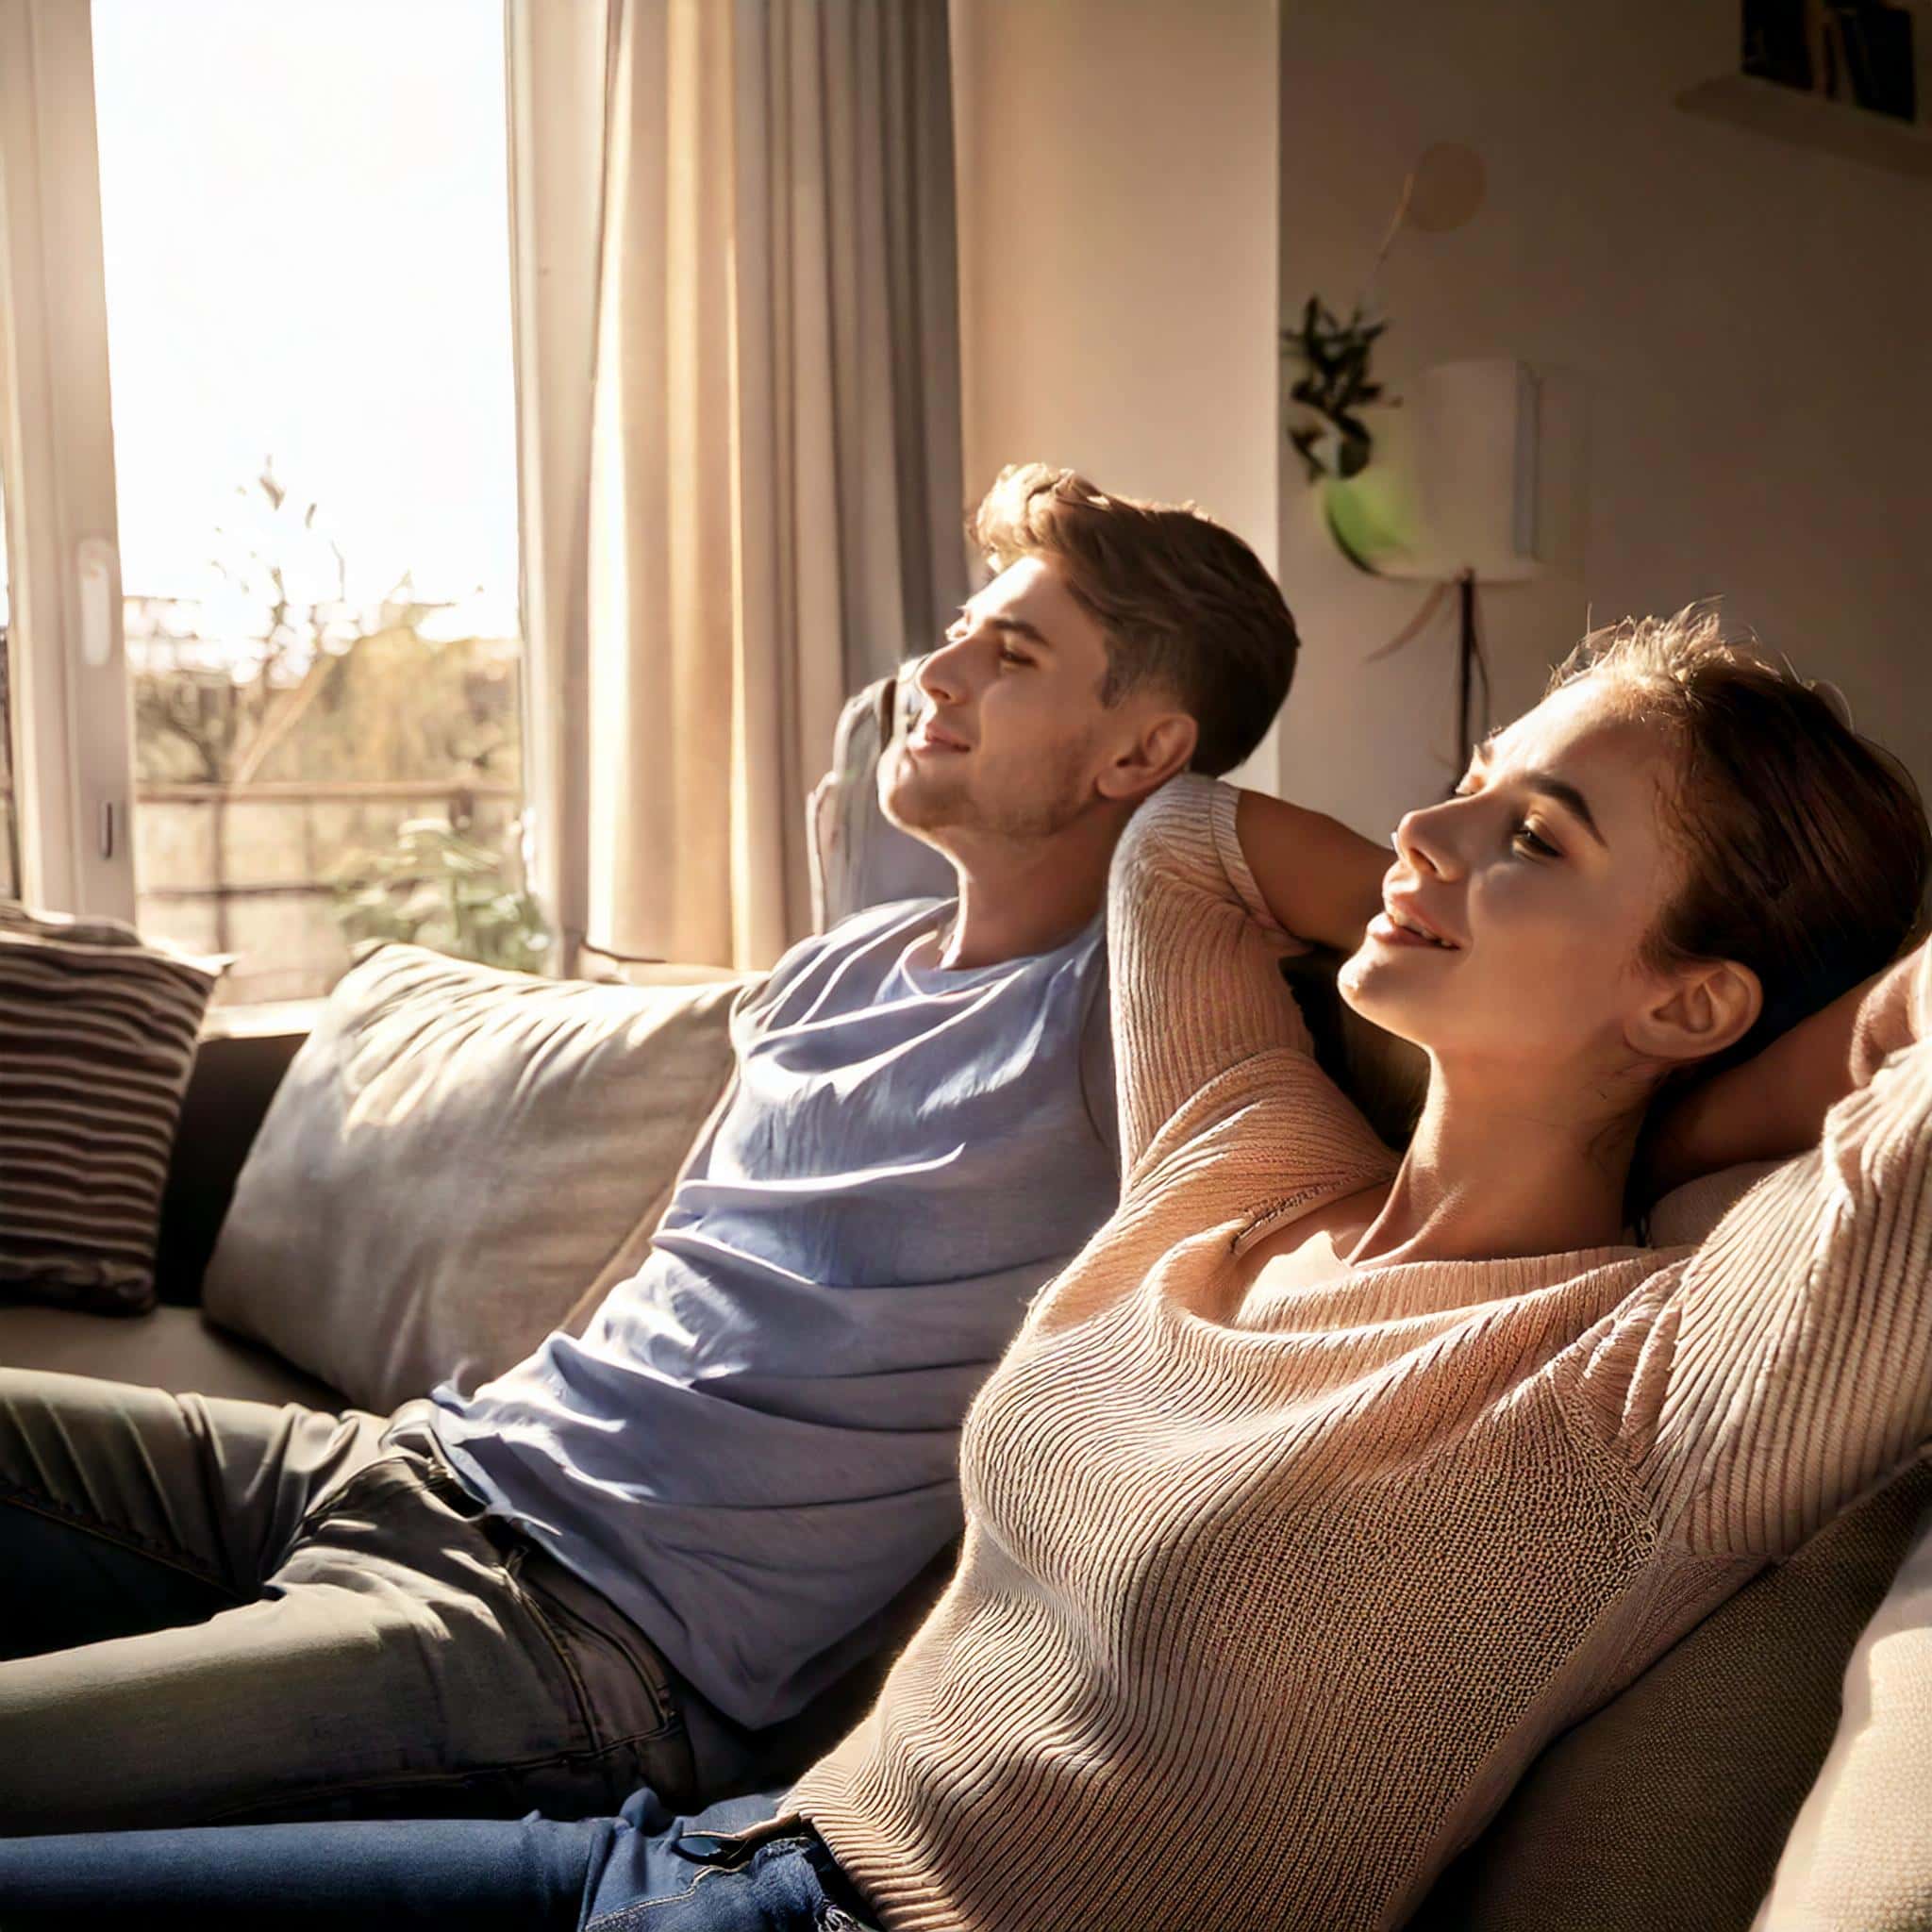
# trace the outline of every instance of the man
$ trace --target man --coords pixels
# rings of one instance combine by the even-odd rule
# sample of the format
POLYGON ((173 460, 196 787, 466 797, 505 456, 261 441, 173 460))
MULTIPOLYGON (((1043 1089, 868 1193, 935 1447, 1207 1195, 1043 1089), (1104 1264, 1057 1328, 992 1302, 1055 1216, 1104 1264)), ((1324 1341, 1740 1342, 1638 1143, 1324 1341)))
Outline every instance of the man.
MULTIPOLYGON (((610 1293, 580 1340, 560 1334, 470 1397, 446 1387, 387 1420, 215 1402, 25 1372, 0 1372, 0 1555, 10 1577, 1 1617, 0 1828, 23 1832, 296 1813, 611 1808, 641 1781, 681 1804, 775 1771, 771 1737, 891 1635, 893 1607, 958 1533, 957 1440, 968 1403, 1036 1292, 1107 1217, 1115 1195, 1101 910, 1113 844, 1139 802, 1184 768, 1224 773, 1252 751, 1288 691, 1297 639, 1279 592, 1244 544, 1194 512, 1108 498, 1074 475, 1034 466, 1006 475, 978 509, 973 533, 1000 571, 917 669, 918 721, 880 762, 884 809, 952 860, 958 897, 877 907, 791 950, 734 1020, 734 1086, 679 1183, 642 1269, 610 1293)), ((1307 935, 1350 946, 1377 904, 1384 854, 1311 814, 1307 935)))

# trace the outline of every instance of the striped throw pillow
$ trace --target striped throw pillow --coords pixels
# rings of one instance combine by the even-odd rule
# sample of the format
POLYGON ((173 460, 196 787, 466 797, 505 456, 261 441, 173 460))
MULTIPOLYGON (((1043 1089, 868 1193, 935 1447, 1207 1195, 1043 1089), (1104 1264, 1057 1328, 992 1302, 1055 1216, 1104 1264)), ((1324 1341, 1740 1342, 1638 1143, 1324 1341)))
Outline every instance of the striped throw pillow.
POLYGON ((0 900, 0 1289, 40 1299, 106 1310, 140 1312, 153 1306, 156 1237, 172 1143, 204 1010, 226 960, 199 958, 147 941, 118 922, 76 922, 0 900))

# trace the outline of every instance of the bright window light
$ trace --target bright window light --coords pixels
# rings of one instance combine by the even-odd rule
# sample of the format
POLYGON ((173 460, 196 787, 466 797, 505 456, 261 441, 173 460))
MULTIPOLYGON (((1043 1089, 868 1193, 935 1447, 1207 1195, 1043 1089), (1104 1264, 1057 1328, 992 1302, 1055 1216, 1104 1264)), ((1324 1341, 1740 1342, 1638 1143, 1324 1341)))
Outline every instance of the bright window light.
POLYGON ((341 974, 356 938, 411 938, 509 965, 531 964, 541 941, 516 857, 521 782, 516 504, 502 5, 497 0, 93 0, 95 82, 122 567, 135 718, 137 884, 143 928, 236 958, 227 998, 309 997, 341 974))

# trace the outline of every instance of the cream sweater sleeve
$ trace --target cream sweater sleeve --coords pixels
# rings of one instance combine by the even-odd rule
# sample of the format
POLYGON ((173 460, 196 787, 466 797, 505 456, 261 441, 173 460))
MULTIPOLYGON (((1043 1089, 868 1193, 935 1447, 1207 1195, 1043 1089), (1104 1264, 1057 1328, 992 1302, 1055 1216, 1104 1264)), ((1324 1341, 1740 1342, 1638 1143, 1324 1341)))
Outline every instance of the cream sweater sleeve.
POLYGON ((1116 851, 1109 891, 1109 959, 1123 1177, 1127 1188, 1150 1178, 1169 1157, 1224 1161, 1230 1187, 1251 1198, 1389 1172, 1391 1158, 1352 1104, 1316 1066, 1302 1016, 1278 970, 1283 956, 1307 948, 1273 920, 1242 855, 1236 828, 1237 790, 1191 773, 1175 778, 1140 808, 1116 851))
POLYGON ((1627 1437, 1664 1523, 1691 1546, 1715 1555, 1776 1557, 1791 1550, 1837 1510, 1908 1458, 1932 1432, 1932 956, 1921 954, 1909 980, 1908 1014, 1897 1033, 1912 1041, 1888 1054, 1864 1085, 1830 1110, 1820 1148, 1772 1172, 1729 1212, 1648 1312, 1632 1344, 1624 1407, 1627 1437))

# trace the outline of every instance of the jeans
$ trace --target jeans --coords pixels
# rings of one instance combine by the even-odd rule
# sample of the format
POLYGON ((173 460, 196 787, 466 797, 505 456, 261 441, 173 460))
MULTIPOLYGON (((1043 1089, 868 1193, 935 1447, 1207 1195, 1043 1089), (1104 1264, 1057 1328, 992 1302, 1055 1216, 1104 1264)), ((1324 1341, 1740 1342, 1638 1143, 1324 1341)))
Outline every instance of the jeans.
POLYGON ((810 1824, 782 1811, 774 1794, 724 1801, 692 1817, 673 1819, 647 1790, 631 1799, 591 1882, 584 1921, 585 1932, 873 1932, 866 1906, 810 1824))
POLYGON ((637 1630, 600 1596, 485 1511, 437 1453, 417 1403, 390 1419, 197 1397, 39 1372, 0 1369, 0 1833, 29 1834, 276 1818, 516 1815, 534 1807, 562 1819, 610 1812, 641 1783, 685 1803, 691 1780, 691 1750, 663 1662, 637 1630))
POLYGON ((334 1823, 80 1835, 0 1841, 0 1924, 12 1932, 117 1922, 192 1925, 199 1932, 354 1926, 357 1932, 389 1932, 389 1927, 447 1925, 468 1932, 873 1932, 864 1905, 810 1826, 792 1817, 774 1817, 774 1798, 740 1798, 676 1819, 649 1790, 636 1792, 616 1817, 577 1823, 441 1821, 411 1824, 334 1823))

